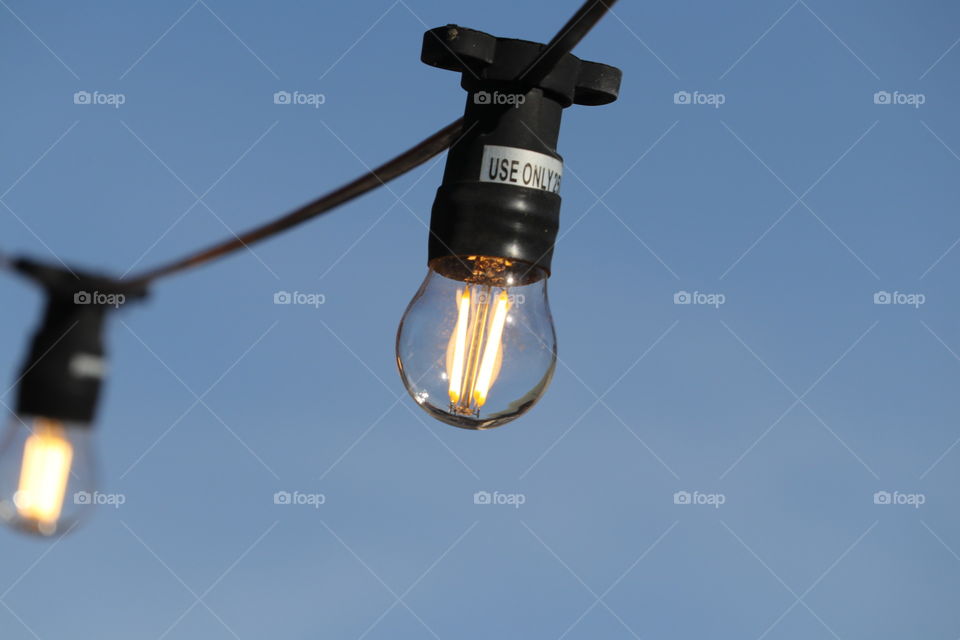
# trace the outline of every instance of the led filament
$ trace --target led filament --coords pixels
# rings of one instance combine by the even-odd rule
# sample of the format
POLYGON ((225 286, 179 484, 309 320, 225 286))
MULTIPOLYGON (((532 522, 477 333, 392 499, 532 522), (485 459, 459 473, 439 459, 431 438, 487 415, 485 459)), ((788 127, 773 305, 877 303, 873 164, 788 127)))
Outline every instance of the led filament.
POLYGON ((73 447, 67 438, 62 424, 54 420, 38 419, 35 423, 34 432, 27 439, 24 447, 18 488, 14 496, 14 504, 21 519, 34 522, 40 531, 53 529, 61 515, 73 457, 73 447))
POLYGON ((502 288, 498 293, 489 285, 468 285, 457 293, 457 324, 448 348, 447 374, 449 378, 450 409, 452 413, 479 416, 480 407, 484 405, 491 387, 499 372, 503 354, 501 339, 510 304, 508 294, 502 288))

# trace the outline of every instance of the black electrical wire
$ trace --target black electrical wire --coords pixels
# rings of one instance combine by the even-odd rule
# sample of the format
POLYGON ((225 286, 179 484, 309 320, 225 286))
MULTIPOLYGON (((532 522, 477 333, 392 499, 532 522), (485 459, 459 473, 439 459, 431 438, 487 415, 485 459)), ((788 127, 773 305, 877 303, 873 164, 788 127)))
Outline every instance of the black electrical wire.
POLYGON ((535 85, 545 78, 554 68, 563 56, 571 52, 576 45, 580 42, 618 0, 587 0, 544 48, 534 62, 516 79, 530 85, 535 85))
MULTIPOLYGON (((123 280, 133 287, 145 286, 158 279, 201 265, 297 226, 379 187, 419 166, 452 146, 462 134, 463 122, 462 118, 455 121, 386 163, 348 183, 281 217, 176 260, 123 280)), ((562 58, 578 44, 606 13, 617 0, 587 0, 542 50, 540 54, 517 79, 525 84, 533 85, 545 78, 562 58)), ((0 268, 6 262, 0 253, 0 268)))
POLYGON ((463 123, 462 117, 393 159, 375 169, 282 217, 171 263, 154 269, 131 279, 133 285, 144 285, 159 278, 203 264, 303 223, 382 185, 422 164, 450 147, 461 134, 463 123))

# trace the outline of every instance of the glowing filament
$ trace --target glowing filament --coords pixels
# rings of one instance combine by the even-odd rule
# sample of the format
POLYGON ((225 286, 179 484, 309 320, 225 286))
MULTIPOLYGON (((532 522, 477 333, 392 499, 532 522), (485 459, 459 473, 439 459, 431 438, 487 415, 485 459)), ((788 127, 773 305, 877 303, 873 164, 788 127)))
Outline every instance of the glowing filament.
POLYGON ((38 421, 36 431, 28 437, 25 444, 18 490, 15 497, 15 505, 21 517, 48 527, 56 523, 60 516, 68 483, 73 455, 73 447, 64 436, 64 429, 58 422, 38 421))
POLYGON ((494 317, 484 351, 482 362, 473 393, 474 400, 479 408, 484 404, 494 377, 494 367, 501 344, 501 339, 507 313, 508 299, 506 292, 501 292, 497 299, 494 317))
POLYGON ((459 400, 462 381, 470 307, 470 295, 468 291, 458 292, 458 317, 455 334, 455 344, 454 357, 450 374, 449 394, 451 402, 455 405, 459 400))
POLYGON ((457 312, 457 322, 449 344, 447 357, 448 391, 453 412, 466 415, 477 414, 486 401, 491 387, 498 375, 502 350, 502 338, 509 308, 509 297, 504 289, 492 301, 493 293, 491 285, 468 285, 456 294, 457 312))

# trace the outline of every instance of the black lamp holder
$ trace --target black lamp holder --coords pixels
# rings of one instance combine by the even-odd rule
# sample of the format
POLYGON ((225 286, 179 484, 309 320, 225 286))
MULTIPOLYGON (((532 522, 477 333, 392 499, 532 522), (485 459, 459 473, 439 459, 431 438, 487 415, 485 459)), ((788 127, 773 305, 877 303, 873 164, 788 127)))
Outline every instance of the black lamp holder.
POLYGON ((468 92, 462 136, 449 150, 443 181, 436 194, 431 217, 428 260, 448 256, 489 256, 521 261, 550 271, 553 248, 559 227, 560 187, 563 171, 563 160, 556 150, 563 109, 571 105, 602 105, 617 100, 622 73, 617 67, 585 61, 567 52, 550 72, 536 82, 524 81, 524 75, 547 45, 528 41, 499 37, 454 25, 431 29, 424 34, 421 60, 428 65, 462 73, 461 86, 468 92))
POLYGON ((34 335, 18 383, 18 399, 17 410, 20 415, 39 416, 84 425, 92 424, 105 370, 105 351, 103 341, 104 318, 109 310, 119 308, 130 302, 145 297, 147 293, 145 286, 94 274, 78 272, 25 259, 13 261, 13 268, 40 286, 46 294, 46 306, 41 326, 34 335))

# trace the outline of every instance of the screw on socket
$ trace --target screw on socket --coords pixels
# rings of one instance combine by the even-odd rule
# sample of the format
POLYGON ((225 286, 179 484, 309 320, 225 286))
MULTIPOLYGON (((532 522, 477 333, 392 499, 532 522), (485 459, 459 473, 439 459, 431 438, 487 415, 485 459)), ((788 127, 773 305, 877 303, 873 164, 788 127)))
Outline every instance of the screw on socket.
POLYGON ((421 60, 428 65, 461 73, 461 85, 468 93, 463 121, 463 134, 448 152, 443 181, 434 200, 428 244, 428 262, 447 256, 488 256, 527 263, 550 273, 553 250, 559 227, 560 199, 563 165, 557 146, 563 110, 573 104, 594 106, 612 103, 618 96, 622 71, 609 65, 583 61, 568 52, 560 57, 553 69, 540 78, 537 71, 528 71, 543 60, 547 45, 500 37, 450 24, 424 33, 421 60))
POLYGON ((117 279, 23 259, 12 262, 14 269, 42 287, 46 295, 46 306, 41 323, 34 335, 18 381, 17 413, 23 416, 40 416, 81 425, 90 425, 95 415, 106 366, 103 336, 105 319, 110 309, 146 296, 146 287, 117 279))

